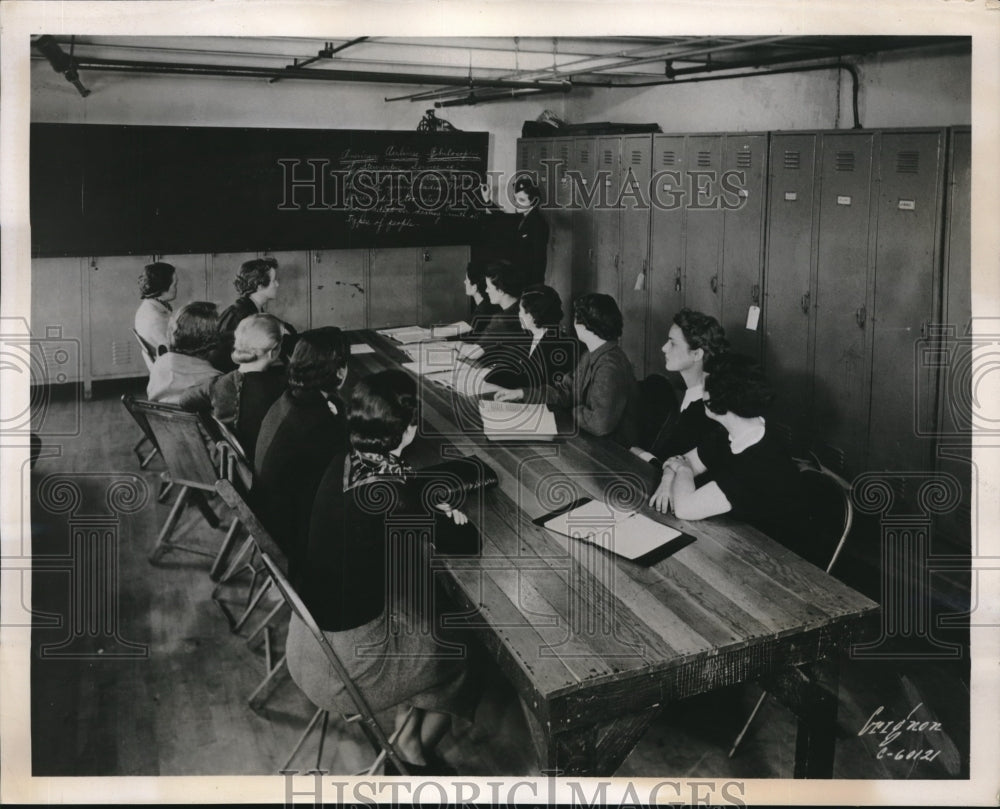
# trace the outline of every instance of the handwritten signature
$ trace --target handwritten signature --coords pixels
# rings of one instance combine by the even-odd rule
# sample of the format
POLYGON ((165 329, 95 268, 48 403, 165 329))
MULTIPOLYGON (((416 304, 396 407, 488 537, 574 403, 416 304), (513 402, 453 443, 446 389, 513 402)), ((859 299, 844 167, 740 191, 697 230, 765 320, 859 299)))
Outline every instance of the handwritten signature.
POLYGON ((905 738, 898 748, 892 744, 905 733, 942 733, 943 729, 940 721, 915 719, 914 715, 924 704, 920 703, 903 718, 898 720, 877 718, 883 714, 886 706, 879 706, 872 714, 858 733, 859 737, 867 735, 882 736, 876 758, 899 761, 932 761, 940 754, 941 750, 933 747, 929 748, 907 747, 905 738))

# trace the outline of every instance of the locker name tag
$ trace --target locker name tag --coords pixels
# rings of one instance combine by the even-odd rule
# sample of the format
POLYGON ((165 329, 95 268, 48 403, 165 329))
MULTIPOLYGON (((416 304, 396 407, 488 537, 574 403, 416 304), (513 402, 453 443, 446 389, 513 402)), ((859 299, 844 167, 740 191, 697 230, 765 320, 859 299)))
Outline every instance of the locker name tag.
POLYGON ((904 199, 900 199, 898 203, 898 209, 903 210, 907 210, 911 211, 915 210, 915 200, 904 199))
POLYGON ((756 305, 751 305, 748 309, 746 324, 746 329, 756 331, 759 325, 760 311, 760 307, 756 305))
POLYGON ((852 196, 837 196, 837 204, 840 205, 850 206, 852 203, 852 196))
POLYGON ((797 192, 793 192, 786 191, 784 194, 784 201, 797 201, 797 192))

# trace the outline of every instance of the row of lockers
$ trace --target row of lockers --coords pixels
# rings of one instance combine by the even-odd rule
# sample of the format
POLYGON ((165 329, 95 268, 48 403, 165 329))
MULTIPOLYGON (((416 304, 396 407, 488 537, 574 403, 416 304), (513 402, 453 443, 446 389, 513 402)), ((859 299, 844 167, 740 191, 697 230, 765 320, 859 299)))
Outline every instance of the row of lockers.
POLYGON ((829 466, 849 474, 868 469, 932 469, 933 434, 945 407, 939 400, 939 373, 918 359, 933 324, 950 323, 961 333, 969 319, 969 199, 970 133, 964 129, 645 135, 520 140, 517 168, 537 172, 551 227, 549 266, 554 286, 575 295, 588 290, 607 292, 619 300, 627 321, 622 341, 640 376, 662 370, 661 348, 674 313, 684 305, 715 315, 723 324, 735 349, 761 357, 779 394, 772 422, 796 451, 815 450, 829 466))
MULTIPOLYGON (((83 382, 88 396, 92 381, 145 375, 146 369, 131 331, 139 300, 138 281, 143 265, 154 259, 172 263, 178 270, 178 292, 174 308, 192 300, 212 300, 224 309, 237 297, 232 283, 241 263, 262 253, 203 254, 33 259, 32 264, 32 332, 41 345, 33 370, 32 382, 83 382)), ((272 253, 279 261, 279 294, 268 310, 300 329, 334 324, 345 329, 375 328, 424 322, 450 322, 467 317, 468 304, 461 284, 469 255, 468 246, 438 246, 434 247, 282 252, 272 253)))

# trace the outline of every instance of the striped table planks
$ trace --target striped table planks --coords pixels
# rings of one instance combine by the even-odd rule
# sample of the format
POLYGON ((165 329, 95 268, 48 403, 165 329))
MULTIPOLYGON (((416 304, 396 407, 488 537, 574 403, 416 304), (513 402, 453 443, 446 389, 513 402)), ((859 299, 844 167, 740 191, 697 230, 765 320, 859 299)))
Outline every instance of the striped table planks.
MULTIPOLYGON (((546 443, 493 443, 483 437, 475 401, 418 378, 421 397, 420 437, 432 451, 481 455, 497 472, 501 485, 484 496, 481 509, 469 514, 484 539, 479 557, 434 557, 446 587, 518 692, 529 710, 543 768, 579 775, 610 775, 622 763, 659 708, 667 702, 748 680, 773 677, 773 690, 800 716, 795 776, 828 777, 832 770, 837 658, 871 627, 879 606, 744 523, 725 517, 689 523, 649 510, 647 502, 659 472, 613 442, 581 434, 546 443), (698 541, 651 567, 642 567, 583 543, 562 543, 530 520, 583 496, 612 500, 696 537, 698 541)), ((376 352, 351 357, 353 379, 408 360, 395 344, 373 332, 354 332, 351 339, 371 345, 376 352)))

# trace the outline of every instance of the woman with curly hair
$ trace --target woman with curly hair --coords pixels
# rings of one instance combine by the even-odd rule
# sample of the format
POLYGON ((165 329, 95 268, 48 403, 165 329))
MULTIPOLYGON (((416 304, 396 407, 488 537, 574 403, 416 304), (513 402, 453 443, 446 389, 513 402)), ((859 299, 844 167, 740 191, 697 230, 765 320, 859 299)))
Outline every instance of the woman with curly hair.
POLYGON ((695 521, 727 512, 749 523, 795 551, 810 537, 808 503, 797 466, 775 436, 768 432, 764 415, 774 397, 759 365, 751 358, 738 354, 722 354, 709 362, 703 397, 706 415, 725 429, 707 433, 696 448, 683 455, 667 458, 658 492, 670 492, 654 498, 653 506, 663 513, 670 506, 677 518, 695 521))
POLYGON ((309 518, 317 485, 332 457, 347 447, 345 408, 337 393, 346 379, 349 347, 346 337, 338 327, 324 327, 302 332, 289 363, 287 389, 273 404, 262 421, 254 454, 255 478, 251 497, 262 521, 286 555, 294 582, 307 535, 309 518))
POLYGON ((238 365, 237 369, 189 389, 180 397, 179 404, 186 409, 210 411, 217 419, 228 427, 239 441, 248 461, 252 464, 261 423, 272 405, 282 394, 286 386, 285 369, 280 363, 281 342, 283 334, 282 324, 277 318, 266 314, 256 314, 243 319, 236 328, 232 359, 238 365))
MULTIPOLYGON (((139 279, 141 302, 134 317, 134 328, 136 332, 152 350, 155 356, 168 348, 168 324, 172 309, 171 302, 175 300, 177 293, 177 279, 175 267, 167 262, 155 262, 145 266, 143 275, 139 279)), ((147 360, 147 365, 151 365, 151 361, 147 360)))
MULTIPOLYGON (((434 538, 434 523, 466 525, 466 515, 443 503, 435 507, 423 502, 413 469, 400 456, 417 435, 417 382, 402 370, 388 370, 364 378, 355 385, 349 404, 350 449, 335 455, 319 485, 312 514, 306 563, 299 588, 301 597, 375 712, 397 705, 398 749, 411 775, 445 775, 454 773, 433 751, 455 716, 472 721, 479 688, 468 674, 468 651, 457 644, 441 645, 446 635, 430 622, 441 603, 431 598, 431 577, 425 554, 427 542, 434 538)), ((287 640, 288 669, 294 681, 317 706, 341 712, 355 710, 343 685, 311 633, 293 616, 287 640)), ((397 774, 388 764, 385 774, 397 774)))
POLYGON ((196 301, 187 304, 171 316, 168 326, 168 339, 169 351, 158 358, 153 365, 147 387, 147 399, 154 401, 176 404, 187 389, 212 379, 220 373, 209 360, 218 347, 218 314, 216 305, 210 302, 196 301))

